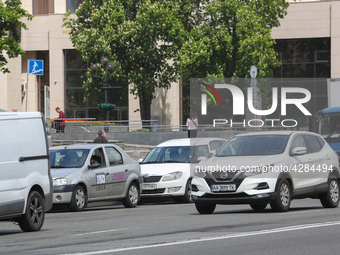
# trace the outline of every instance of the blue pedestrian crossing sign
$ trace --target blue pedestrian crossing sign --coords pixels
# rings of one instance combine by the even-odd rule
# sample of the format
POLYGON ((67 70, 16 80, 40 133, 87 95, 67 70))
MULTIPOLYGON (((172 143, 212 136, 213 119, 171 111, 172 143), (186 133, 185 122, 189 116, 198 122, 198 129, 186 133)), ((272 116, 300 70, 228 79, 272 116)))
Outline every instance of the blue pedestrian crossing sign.
POLYGON ((28 73, 34 75, 43 75, 43 60, 28 60, 28 73))

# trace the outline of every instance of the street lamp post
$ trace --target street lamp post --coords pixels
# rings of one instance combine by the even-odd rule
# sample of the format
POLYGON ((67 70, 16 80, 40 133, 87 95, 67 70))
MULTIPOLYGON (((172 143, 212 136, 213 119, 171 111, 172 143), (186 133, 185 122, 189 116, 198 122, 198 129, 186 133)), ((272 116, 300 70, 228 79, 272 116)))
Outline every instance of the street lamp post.
POLYGON ((103 65, 104 69, 104 77, 96 75, 96 74, 98 70, 98 65, 94 63, 90 65, 90 70, 95 73, 94 76, 95 77, 101 78, 103 82, 103 87, 105 95, 105 101, 104 105, 102 104, 98 104, 98 107, 102 110, 106 110, 106 119, 104 128, 105 132, 109 132, 108 121, 107 123, 109 116, 109 110, 111 110, 116 106, 113 104, 108 104, 107 99, 108 79, 112 77, 112 71, 113 73, 115 66, 111 63, 109 63, 109 59, 106 57, 102 57, 101 60, 101 64, 103 65))

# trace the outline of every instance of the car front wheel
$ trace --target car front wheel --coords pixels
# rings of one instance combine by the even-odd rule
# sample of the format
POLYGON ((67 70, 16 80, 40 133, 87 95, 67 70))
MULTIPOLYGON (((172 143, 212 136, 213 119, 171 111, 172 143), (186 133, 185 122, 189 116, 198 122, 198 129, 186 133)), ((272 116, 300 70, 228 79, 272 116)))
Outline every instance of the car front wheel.
POLYGON ((328 191, 320 196, 320 201, 324 208, 334 208, 338 206, 339 202, 339 183, 337 179, 333 176, 332 175, 328 182, 328 191))
POLYGON ((290 186, 287 180, 285 179, 279 179, 278 183, 276 187, 276 197, 270 204, 273 211, 280 212, 285 212, 289 210, 291 201, 291 197, 290 186))
POLYGON ((77 211, 83 211, 85 207, 86 201, 86 193, 83 187, 79 185, 78 185, 73 192, 71 201, 68 205, 69 210, 72 211, 76 212, 77 211))
POLYGON ((192 180, 190 178, 187 182, 185 189, 185 193, 184 196, 178 197, 174 197, 174 199, 176 202, 191 203, 192 201, 191 193, 192 191, 191 184, 192 180))
POLYGON ((123 200, 123 205, 127 208, 131 208, 136 207, 139 201, 140 197, 140 196, 137 185, 135 183, 131 183, 128 189, 126 197, 123 200))
POLYGON ((43 224, 44 220, 44 216, 45 214, 43 200, 39 192, 35 191, 32 191, 29 196, 28 199, 26 208, 26 212, 21 218, 18 223, 19 223, 20 228, 25 232, 37 231, 40 230, 43 224))
POLYGON ((216 204, 207 204, 195 203, 196 208, 199 213, 202 214, 212 214, 214 211, 216 207, 216 204))

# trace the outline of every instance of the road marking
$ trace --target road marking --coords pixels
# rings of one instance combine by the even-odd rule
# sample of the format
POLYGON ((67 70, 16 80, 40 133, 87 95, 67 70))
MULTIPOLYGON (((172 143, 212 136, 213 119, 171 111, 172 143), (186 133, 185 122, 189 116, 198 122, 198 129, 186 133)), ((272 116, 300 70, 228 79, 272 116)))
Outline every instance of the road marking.
POLYGON ((76 254, 79 255, 85 255, 100 254, 118 252, 135 250, 140 249, 144 249, 161 247, 168 246, 193 243, 200 242, 220 240, 227 239, 242 237, 246 237, 250 236, 261 235, 291 231, 321 227, 330 226, 340 225, 340 221, 336 221, 332 222, 329 222, 309 224, 292 226, 279 228, 247 232, 242 233, 230 234, 222 236, 212 237, 206 238, 194 239, 183 241, 178 241, 166 243, 157 244, 140 246, 129 247, 98 251, 79 253, 75 253, 63 254, 66 255, 76 254))
POLYGON ((96 234, 110 232, 118 231, 123 230, 121 231, 126 230, 130 228, 123 228, 121 229, 115 229, 100 231, 93 232, 89 232, 81 234, 76 234, 73 236, 80 236, 92 234, 96 234))
POLYGON ((175 219, 179 217, 155 217, 153 218, 152 219, 152 220, 157 219, 175 219))
MULTIPOLYGON (((309 210, 297 211, 293 212, 295 211, 291 212, 289 212, 289 216, 291 214, 300 214, 304 213, 304 215, 307 211, 309 213, 316 212, 320 212, 321 210, 325 210, 325 208, 319 208, 321 209, 309 210)), ((334 209, 333 207, 332 209, 334 209)))

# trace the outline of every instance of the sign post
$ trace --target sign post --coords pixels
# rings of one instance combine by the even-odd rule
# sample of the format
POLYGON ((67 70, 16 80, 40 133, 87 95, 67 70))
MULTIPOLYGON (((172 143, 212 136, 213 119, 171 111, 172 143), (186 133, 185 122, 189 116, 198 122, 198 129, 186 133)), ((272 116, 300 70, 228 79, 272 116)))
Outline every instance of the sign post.
POLYGON ((27 89, 26 98, 26 113, 27 111, 28 93, 28 86, 29 74, 36 75, 43 75, 43 60, 28 60, 27 69, 27 84, 26 91, 27 89))
POLYGON ((159 115, 155 115, 151 117, 152 120, 151 124, 152 128, 152 131, 157 131, 157 126, 158 128, 161 124, 161 116, 159 115))
MULTIPOLYGON (((257 86, 257 82, 256 78, 257 74, 257 67, 254 65, 252 65, 250 71, 251 81, 251 85, 253 93, 252 97, 253 99, 253 104, 254 108, 257 108, 258 104, 258 99, 257 86)), ((256 119, 255 113, 254 115, 254 119, 256 119)), ((256 131, 256 128, 255 129, 256 131)))
POLYGON ((45 117, 45 121, 47 121, 47 119, 50 119, 50 87, 48 86, 44 86, 44 109, 45 117))

